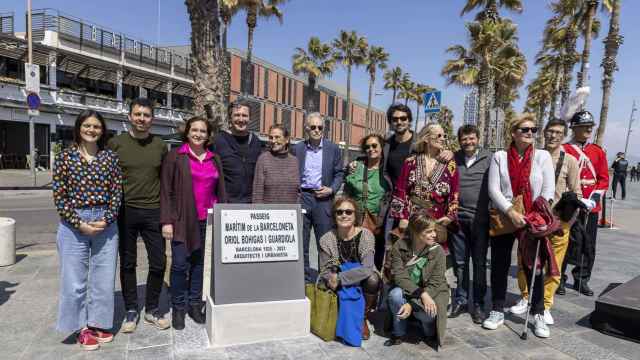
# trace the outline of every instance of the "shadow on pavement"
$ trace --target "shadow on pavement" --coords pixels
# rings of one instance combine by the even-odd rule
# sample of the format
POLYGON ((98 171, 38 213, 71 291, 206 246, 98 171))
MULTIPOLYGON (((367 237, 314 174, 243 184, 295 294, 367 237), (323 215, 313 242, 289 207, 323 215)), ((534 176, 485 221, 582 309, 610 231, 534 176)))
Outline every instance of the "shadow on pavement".
POLYGON ((11 290, 11 288, 13 288, 20 284, 18 282, 14 283, 6 281, 0 281, 0 305, 1 305, 8 301, 12 294, 13 294, 17 291, 15 290, 11 290))

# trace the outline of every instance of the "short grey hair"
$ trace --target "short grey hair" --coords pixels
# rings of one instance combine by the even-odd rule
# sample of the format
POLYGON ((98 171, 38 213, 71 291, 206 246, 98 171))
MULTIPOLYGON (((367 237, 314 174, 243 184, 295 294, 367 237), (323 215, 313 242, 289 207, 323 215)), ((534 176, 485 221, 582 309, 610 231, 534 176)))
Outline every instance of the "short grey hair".
POLYGON ((310 112, 305 118, 303 124, 306 130, 308 123, 311 118, 319 118, 324 125, 324 116, 319 112, 310 112))

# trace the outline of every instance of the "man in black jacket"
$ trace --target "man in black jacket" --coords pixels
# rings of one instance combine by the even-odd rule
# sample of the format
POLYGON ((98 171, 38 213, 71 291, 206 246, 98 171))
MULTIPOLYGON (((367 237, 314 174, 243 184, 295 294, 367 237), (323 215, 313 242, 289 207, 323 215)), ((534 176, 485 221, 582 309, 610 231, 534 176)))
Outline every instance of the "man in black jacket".
POLYGON ((618 184, 620 184, 622 191, 622 200, 625 200, 626 194, 626 178, 628 166, 628 162, 625 158, 625 154, 622 152, 618 152, 616 158, 612 164, 611 168, 613 169, 613 180, 611 185, 612 187, 613 197, 615 200, 618 184))
POLYGON ((230 128, 228 132, 224 131, 220 131, 215 138, 212 148, 212 150, 220 156, 224 172, 227 199, 229 203, 251 203, 255 166, 257 159, 261 152, 261 144, 258 136, 250 132, 248 127, 250 120, 250 102, 241 99, 233 102, 228 106, 230 128))
POLYGON ((469 275, 469 261, 473 260, 473 298, 474 306, 471 315, 473 321, 478 324, 482 323, 485 318, 484 308, 484 298, 487 290, 486 269, 489 221, 488 210, 489 201, 488 192, 488 171, 492 157, 492 152, 478 147, 479 131, 475 125, 463 125, 458 131, 458 139, 461 148, 454 156, 459 173, 459 207, 458 211, 459 231, 450 237, 449 244, 454 260, 454 271, 457 281, 450 317, 457 317, 468 309, 469 275))

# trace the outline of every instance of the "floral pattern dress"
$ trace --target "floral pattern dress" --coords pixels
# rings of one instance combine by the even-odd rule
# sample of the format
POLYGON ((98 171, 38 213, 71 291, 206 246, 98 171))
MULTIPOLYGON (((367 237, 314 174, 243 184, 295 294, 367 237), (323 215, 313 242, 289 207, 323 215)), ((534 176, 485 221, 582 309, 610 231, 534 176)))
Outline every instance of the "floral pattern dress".
MULTIPOLYGON (((427 177, 425 172, 426 154, 416 154, 406 158, 396 185, 391 204, 390 215, 397 219, 409 219, 412 214, 421 211, 426 211, 429 216, 436 220, 445 216, 452 220, 449 228, 452 232, 457 226, 457 214, 459 203, 459 174, 454 159, 445 164, 437 162, 432 172, 431 176, 427 177)), ((448 250, 446 244, 442 244, 444 249, 448 250)))
POLYGON ((122 175, 117 154, 107 149, 99 151, 93 161, 89 162, 81 156, 77 146, 73 146, 63 150, 55 158, 52 183, 54 202, 61 219, 77 229, 81 221, 75 209, 105 206, 104 220, 109 226, 116 220, 122 199, 122 175))

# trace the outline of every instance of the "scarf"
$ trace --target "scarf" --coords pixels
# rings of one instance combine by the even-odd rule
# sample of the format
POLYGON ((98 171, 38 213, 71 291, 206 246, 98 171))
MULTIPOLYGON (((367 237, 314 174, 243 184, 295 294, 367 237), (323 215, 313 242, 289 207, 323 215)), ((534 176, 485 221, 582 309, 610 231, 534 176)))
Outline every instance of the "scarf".
POLYGON ((525 210, 525 214, 531 210, 533 201, 531 190, 530 177, 532 166, 534 149, 531 144, 526 150, 521 161, 517 148, 513 142, 508 151, 508 169, 511 182, 512 191, 514 199, 520 195, 523 197, 523 203, 525 210))

